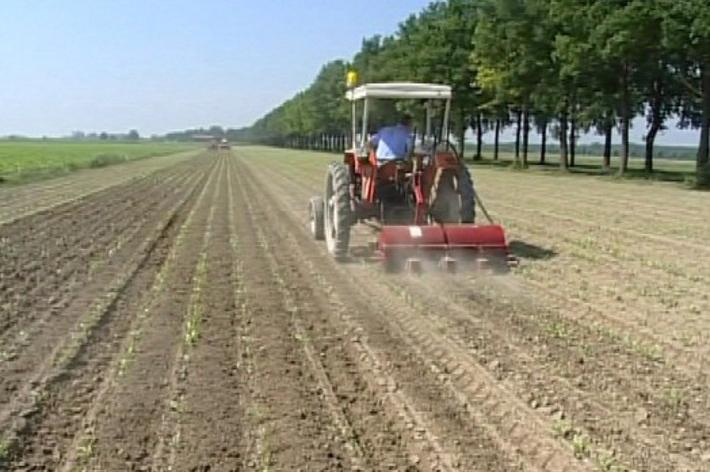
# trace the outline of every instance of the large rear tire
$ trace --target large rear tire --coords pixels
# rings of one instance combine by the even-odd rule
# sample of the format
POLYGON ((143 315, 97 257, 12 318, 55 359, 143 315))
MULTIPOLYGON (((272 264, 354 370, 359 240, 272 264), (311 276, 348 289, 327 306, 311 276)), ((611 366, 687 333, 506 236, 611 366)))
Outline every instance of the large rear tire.
POLYGON ((462 163, 457 177, 458 191, 460 198, 460 219, 461 223, 475 223, 475 194, 472 179, 468 168, 462 163))
POLYGON ((325 240, 324 217, 324 205, 323 198, 319 196, 313 196, 309 202, 309 225, 310 231, 315 240, 325 240))
POLYGON ((349 169, 342 163, 332 163, 329 167, 326 181, 324 201, 325 238, 329 253, 337 260, 342 260, 347 257, 350 237, 351 217, 350 194, 350 176, 349 169))
POLYGON ((454 171, 446 169, 437 169, 431 191, 430 214, 435 222, 443 224, 448 223, 459 223, 460 203, 459 193, 456 188, 456 175, 454 171))

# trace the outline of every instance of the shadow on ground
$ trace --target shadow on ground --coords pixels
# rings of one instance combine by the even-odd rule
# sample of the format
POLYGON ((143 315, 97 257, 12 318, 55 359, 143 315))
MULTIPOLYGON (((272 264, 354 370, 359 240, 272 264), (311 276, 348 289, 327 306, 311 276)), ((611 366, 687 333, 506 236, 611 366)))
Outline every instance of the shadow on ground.
POLYGON ((509 247, 512 254, 521 259, 534 260, 546 260, 557 256, 557 252, 553 251, 553 250, 530 244, 521 241, 515 240, 509 243, 509 247))

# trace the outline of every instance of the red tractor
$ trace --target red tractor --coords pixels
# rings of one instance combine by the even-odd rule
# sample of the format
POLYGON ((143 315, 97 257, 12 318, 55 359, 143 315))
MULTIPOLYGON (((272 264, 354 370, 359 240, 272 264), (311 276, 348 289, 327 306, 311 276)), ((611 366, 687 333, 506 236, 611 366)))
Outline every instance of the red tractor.
POLYGON ((331 162, 326 177, 324 195, 312 197, 309 206, 311 232, 316 239, 325 239, 329 253, 341 261, 348 257, 352 225, 359 222, 375 222, 381 231, 374 249, 389 271, 407 270, 420 273, 425 264, 436 266, 451 273, 468 268, 506 268, 512 260, 502 226, 494 224, 475 225, 476 196, 468 169, 446 139, 438 139, 431 126, 434 105, 443 105, 443 117, 438 136, 447 137, 452 88, 445 85, 410 83, 373 83, 350 89, 345 97, 352 102, 352 148, 346 151, 342 162, 331 162), (367 136, 369 108, 373 99, 413 100, 423 102, 426 112, 426 126, 418 145, 412 145, 410 155, 378 163, 375 149, 370 148, 367 136), (359 102, 363 102, 361 132, 357 135, 357 116, 359 102))

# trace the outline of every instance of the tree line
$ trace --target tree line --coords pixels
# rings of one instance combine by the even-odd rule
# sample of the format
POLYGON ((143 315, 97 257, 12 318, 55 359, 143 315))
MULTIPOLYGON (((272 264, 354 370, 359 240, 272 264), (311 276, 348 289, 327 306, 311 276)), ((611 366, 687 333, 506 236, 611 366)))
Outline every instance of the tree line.
MULTIPOLYGON (((323 66, 312 85, 265 115, 248 128, 232 131, 233 138, 266 142, 284 142, 299 136, 344 132, 349 126, 349 107, 344 99, 346 71, 357 70, 361 82, 410 81, 445 83, 453 86, 452 129, 460 148, 464 148, 466 132, 471 128, 479 140, 473 159, 481 159, 481 135, 488 130, 494 133, 494 151, 498 148, 500 132, 508 126, 515 130, 515 159, 518 166, 527 167, 530 157, 529 135, 532 128, 542 136, 538 159, 545 163, 548 135, 559 141, 560 167, 574 166, 578 135, 583 132, 594 132, 604 137, 602 167, 610 169, 613 131, 617 129, 621 136, 619 174, 627 172, 630 152, 629 129, 633 117, 645 116, 647 125, 645 136, 645 170, 653 172, 654 140, 672 116, 678 119, 679 127, 700 129, 696 169, 698 185, 710 185, 709 139, 710 113, 710 3, 706 0, 451 0, 433 2, 422 11, 405 19, 393 35, 367 37, 351 61, 336 60, 323 66)), ((381 109, 380 116, 387 116, 388 110, 381 109)))

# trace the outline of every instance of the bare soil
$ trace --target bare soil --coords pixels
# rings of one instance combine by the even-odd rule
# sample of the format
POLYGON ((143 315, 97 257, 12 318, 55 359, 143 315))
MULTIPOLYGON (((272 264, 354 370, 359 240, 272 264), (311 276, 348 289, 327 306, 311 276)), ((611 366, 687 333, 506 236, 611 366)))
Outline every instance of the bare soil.
MULTIPOLYGON (((707 333, 704 291, 710 271, 698 256, 661 254, 669 224, 683 225, 687 242, 702 248, 704 207, 693 199, 654 209, 676 189, 609 183, 573 185, 567 179, 489 171, 473 175, 508 228, 523 265, 508 276, 391 275, 361 258, 337 264, 307 232, 307 197, 319 193, 329 156, 239 146, 231 151, 210 152, 134 175, 105 188, 88 191, 77 181, 67 201, 49 206, 20 199, 2 208, 7 214, 0 233, 0 470, 369 471, 432 471, 707 470, 710 466, 710 424, 706 345, 687 339, 691 328, 677 327, 680 319, 707 333), (547 192, 574 192, 589 195, 564 207, 547 192), (515 183, 529 189, 529 199, 518 203, 503 187, 515 183), (617 203, 620 224, 611 225, 617 203)), ((372 235, 359 229, 355 243, 372 235)), ((58 184, 46 181, 47 193, 58 184)))

